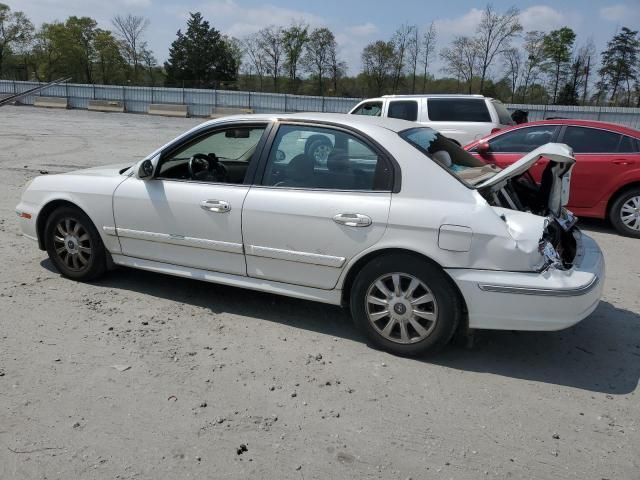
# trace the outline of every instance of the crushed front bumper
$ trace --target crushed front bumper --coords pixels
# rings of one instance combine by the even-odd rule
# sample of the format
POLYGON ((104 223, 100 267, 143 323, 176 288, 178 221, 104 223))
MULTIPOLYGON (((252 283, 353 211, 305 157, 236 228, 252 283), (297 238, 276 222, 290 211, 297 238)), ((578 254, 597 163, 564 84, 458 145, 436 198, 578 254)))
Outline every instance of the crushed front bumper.
POLYGON ((465 299, 469 312, 469 327, 483 329, 531 330, 558 330, 572 326, 586 317, 595 310, 601 298, 605 275, 605 262, 601 251, 593 239, 576 230, 577 252, 573 267, 567 271, 553 268, 541 273, 490 271, 463 269, 447 269, 448 273, 459 287, 465 299))

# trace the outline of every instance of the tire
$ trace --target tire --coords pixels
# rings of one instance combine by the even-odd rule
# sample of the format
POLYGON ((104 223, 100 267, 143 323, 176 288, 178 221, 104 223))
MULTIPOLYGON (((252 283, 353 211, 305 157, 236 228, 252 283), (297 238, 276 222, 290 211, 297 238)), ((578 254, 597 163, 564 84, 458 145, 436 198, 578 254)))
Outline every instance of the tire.
POLYGON ((350 304, 351 313, 356 323, 366 334, 369 340, 376 346, 391 353, 404 356, 415 356, 438 351, 450 341, 455 332, 463 314, 462 303, 458 293, 448 276, 437 266, 408 254, 393 254, 376 258, 364 266, 357 276, 351 289, 350 304), (397 277, 400 288, 400 297, 393 290, 397 277), (379 286, 380 282, 387 290, 386 294, 379 286), (415 322, 422 328, 422 332, 415 326, 415 322), (417 309, 421 313, 413 314, 417 309), (429 294, 433 300, 429 301, 429 294))
POLYGON ((327 137, 323 135, 312 135, 307 140, 305 144, 305 155, 309 156, 314 159, 314 163, 322 165, 326 165, 329 155, 333 149, 333 145, 327 137))
POLYGON ((609 219, 616 230, 622 235, 636 238, 640 238, 640 188, 634 187, 624 192, 617 197, 611 205, 609 212, 609 219))
POLYGON ((106 250, 96 229, 89 217, 78 208, 70 207, 60 207, 52 212, 46 222, 44 233, 45 246, 49 257, 59 272, 64 276, 71 279, 81 281, 88 281, 96 279, 103 275, 106 270, 106 250))

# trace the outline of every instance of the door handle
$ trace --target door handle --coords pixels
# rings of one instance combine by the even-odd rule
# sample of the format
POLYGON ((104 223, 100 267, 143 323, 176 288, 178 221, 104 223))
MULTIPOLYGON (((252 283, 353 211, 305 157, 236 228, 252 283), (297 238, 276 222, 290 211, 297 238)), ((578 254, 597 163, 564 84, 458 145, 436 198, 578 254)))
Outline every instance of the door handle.
POLYGON ((200 203, 201 208, 210 212, 223 213, 229 212, 232 209, 228 202, 219 200, 205 200, 200 203))
POLYGON ((634 160, 622 159, 615 159, 617 160, 613 160, 613 163, 617 165, 625 166, 634 164, 635 162, 634 160))
POLYGON ((370 217, 366 215, 354 213, 345 213, 341 214, 338 214, 333 217, 333 219, 336 223, 351 227, 366 227, 371 225, 372 221, 370 217))

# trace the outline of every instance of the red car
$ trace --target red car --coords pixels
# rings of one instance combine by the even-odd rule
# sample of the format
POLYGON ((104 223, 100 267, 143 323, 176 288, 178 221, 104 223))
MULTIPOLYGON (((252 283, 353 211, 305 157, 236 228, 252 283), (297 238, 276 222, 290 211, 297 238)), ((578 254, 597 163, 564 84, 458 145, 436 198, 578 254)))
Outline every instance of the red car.
MULTIPOLYGON (((576 163, 572 172, 570 196, 568 208, 578 216, 608 219, 621 234, 640 238, 640 131, 620 125, 602 122, 570 119, 560 119, 531 122, 504 129, 463 147, 475 156, 489 163, 504 167, 514 162, 524 154, 548 142, 566 143, 573 148, 576 159, 576 163)), ((541 158, 530 170, 535 180, 539 182, 547 160, 541 158)))

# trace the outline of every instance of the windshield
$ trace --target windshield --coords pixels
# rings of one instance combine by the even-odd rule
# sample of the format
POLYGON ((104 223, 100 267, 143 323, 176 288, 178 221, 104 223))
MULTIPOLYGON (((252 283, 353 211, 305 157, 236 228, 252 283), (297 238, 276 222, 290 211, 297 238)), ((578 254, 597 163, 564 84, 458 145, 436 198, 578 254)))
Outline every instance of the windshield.
POLYGON ((472 186, 491 177, 501 170, 497 167, 486 163, 470 154, 448 138, 434 130, 426 127, 417 127, 399 132, 400 137, 412 145, 429 158, 437 163, 466 184, 472 186))

